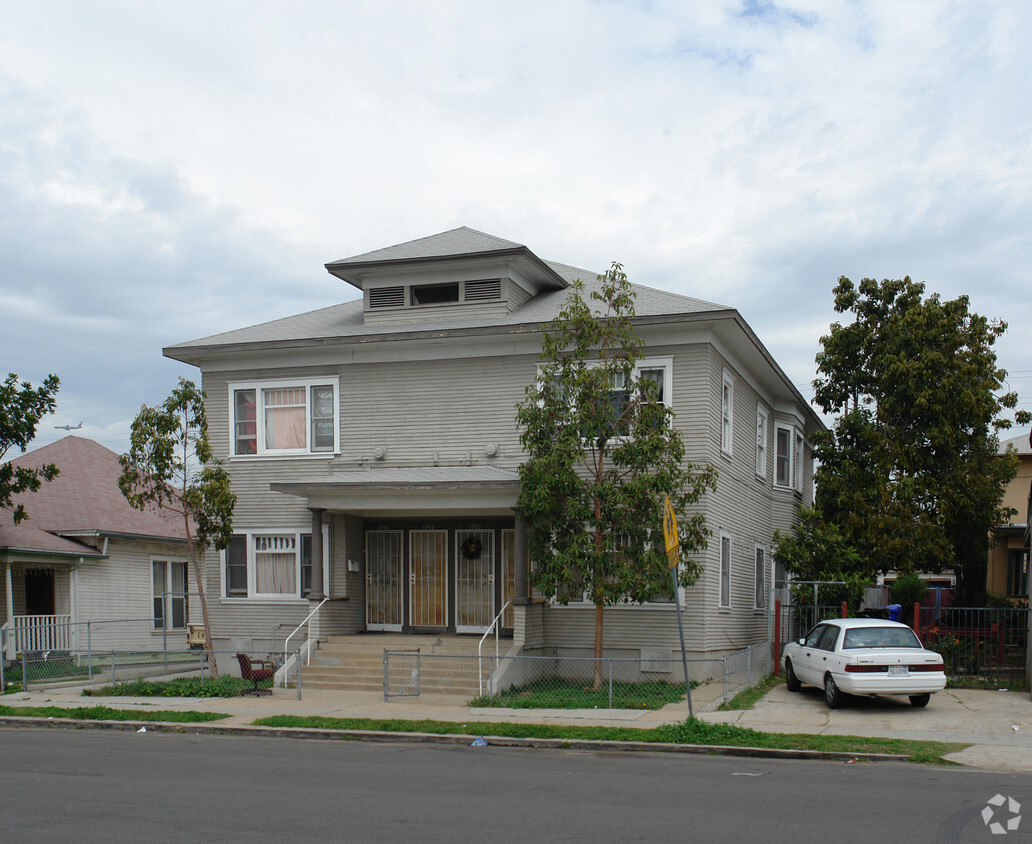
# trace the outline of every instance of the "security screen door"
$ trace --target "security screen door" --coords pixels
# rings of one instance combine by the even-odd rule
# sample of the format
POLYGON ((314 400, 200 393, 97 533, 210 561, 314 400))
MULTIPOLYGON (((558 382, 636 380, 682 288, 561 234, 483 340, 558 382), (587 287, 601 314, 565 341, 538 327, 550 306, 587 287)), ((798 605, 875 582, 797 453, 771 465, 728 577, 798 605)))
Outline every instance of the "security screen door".
POLYGON ((456 633, 485 632, 494 618, 494 532, 489 530, 457 530, 456 535, 456 633))
POLYGON ((410 534, 410 627, 446 627, 447 623, 447 530, 412 530, 410 534))
POLYGON ((403 531, 367 531, 365 535, 366 551, 366 608, 367 630, 402 631, 402 600, 403 588, 402 561, 403 531))

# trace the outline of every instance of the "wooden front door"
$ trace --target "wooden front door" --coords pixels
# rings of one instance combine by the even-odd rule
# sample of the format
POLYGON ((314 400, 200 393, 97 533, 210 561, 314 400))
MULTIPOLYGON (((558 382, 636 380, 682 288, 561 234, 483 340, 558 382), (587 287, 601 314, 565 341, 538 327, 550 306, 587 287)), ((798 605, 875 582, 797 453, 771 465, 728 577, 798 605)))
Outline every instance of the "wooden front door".
POLYGON ((412 530, 410 534, 410 626, 418 628, 443 628, 447 626, 447 530, 412 530))

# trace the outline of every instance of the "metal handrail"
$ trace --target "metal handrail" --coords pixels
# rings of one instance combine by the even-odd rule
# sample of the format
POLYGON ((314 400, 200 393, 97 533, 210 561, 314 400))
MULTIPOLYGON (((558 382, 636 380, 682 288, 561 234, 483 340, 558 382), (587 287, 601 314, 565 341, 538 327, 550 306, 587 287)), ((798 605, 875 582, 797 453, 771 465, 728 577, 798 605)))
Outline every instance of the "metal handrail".
POLYGON ((483 641, 490 635, 492 629, 495 629, 496 647, 496 659, 498 658, 500 649, 499 640, 500 627, 499 622, 506 609, 511 605, 511 601, 506 601, 505 603, 485 632, 478 645, 478 678, 480 691, 480 695, 483 695, 482 651, 483 641))
MULTIPOLYGON (((308 615, 286 638, 284 646, 284 665, 287 659, 289 640, 303 627, 304 627, 329 599, 329 597, 324 597, 317 607, 312 610, 308 615)), ((307 656, 308 664, 310 664, 310 660, 311 648, 309 648, 307 656)))

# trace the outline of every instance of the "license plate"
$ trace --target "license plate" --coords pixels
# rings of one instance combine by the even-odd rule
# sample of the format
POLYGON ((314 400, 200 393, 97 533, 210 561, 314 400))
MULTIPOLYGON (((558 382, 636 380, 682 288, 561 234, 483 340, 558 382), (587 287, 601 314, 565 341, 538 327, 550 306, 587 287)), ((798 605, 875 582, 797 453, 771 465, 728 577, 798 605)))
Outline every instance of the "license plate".
POLYGON ((909 670, 908 666, 899 665, 897 666, 888 666, 888 676, 893 677, 905 677, 909 676, 909 670))

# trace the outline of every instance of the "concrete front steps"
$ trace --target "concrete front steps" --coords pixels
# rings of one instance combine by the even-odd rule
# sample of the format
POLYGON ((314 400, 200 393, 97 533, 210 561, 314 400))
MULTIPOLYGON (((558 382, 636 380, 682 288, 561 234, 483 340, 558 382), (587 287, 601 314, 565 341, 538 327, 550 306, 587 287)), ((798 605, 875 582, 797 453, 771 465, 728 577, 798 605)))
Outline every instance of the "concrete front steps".
MULTIPOLYGON (((391 694, 404 695, 415 694, 418 685, 418 694, 455 695, 469 698, 478 695, 480 687, 479 662, 476 658, 480 635, 408 635, 392 633, 370 633, 347 636, 329 636, 313 655, 311 664, 302 668, 302 687, 311 689, 384 691, 384 650, 389 651, 389 685, 391 694)), ((493 641, 484 645, 485 655, 494 655, 493 641)), ((491 663, 484 662, 485 683, 491 663)))

